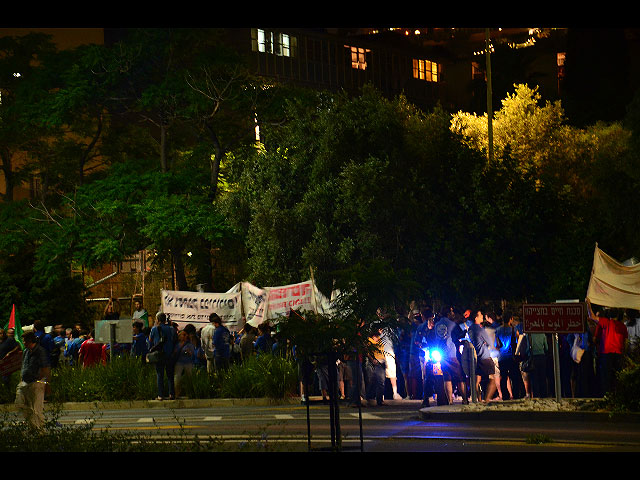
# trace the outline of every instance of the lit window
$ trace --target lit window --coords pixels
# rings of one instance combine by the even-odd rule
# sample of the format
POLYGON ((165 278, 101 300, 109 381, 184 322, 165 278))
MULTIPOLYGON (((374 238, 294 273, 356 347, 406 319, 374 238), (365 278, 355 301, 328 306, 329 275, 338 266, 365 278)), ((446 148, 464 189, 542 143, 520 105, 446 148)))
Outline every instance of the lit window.
POLYGON ((350 49, 351 55, 351 60, 352 68, 357 69, 365 70, 367 66, 366 57, 367 54, 370 53, 370 50, 364 48, 345 45, 345 47, 350 49))
POLYGON ((565 74, 565 65, 566 53, 564 52, 560 52, 556 54, 558 55, 557 56, 558 78, 560 79, 564 78, 565 74))
POLYGON ((251 30, 252 44, 252 50, 264 53, 274 54, 278 56, 282 56, 291 57, 295 56, 295 51, 297 43, 296 38, 287 34, 270 31, 262 29, 254 29, 251 30))
POLYGON ((478 62, 472 62, 472 79, 477 80, 485 80, 485 73, 483 69, 478 62))
POLYGON ((427 60, 417 59, 413 59, 413 77, 417 79, 424 80, 430 82, 438 82, 440 77, 441 66, 434 62, 427 60))

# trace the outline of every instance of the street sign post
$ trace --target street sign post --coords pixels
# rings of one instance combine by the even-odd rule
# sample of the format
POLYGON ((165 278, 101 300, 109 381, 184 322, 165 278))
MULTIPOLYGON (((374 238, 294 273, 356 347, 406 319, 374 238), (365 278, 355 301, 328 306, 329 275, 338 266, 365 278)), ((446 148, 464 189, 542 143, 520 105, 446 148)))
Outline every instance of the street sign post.
POLYGON ((553 353, 555 388, 555 393, 556 399, 559 403, 561 396, 561 389, 559 359, 558 333, 583 333, 585 330, 585 304, 578 302, 558 302, 547 304, 524 304, 523 309, 522 322, 524 333, 549 333, 553 335, 553 353))
POLYGON ((522 320, 523 329, 525 333, 584 333, 585 303, 551 303, 549 304, 524 304, 522 320))

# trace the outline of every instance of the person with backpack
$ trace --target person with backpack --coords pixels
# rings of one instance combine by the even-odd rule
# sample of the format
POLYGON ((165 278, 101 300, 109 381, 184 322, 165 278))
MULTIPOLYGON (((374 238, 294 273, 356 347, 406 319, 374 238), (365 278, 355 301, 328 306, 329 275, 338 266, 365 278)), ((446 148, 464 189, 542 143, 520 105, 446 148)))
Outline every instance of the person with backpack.
POLYGON ((155 364, 157 379, 157 400, 164 400, 164 377, 165 371, 167 376, 169 389, 169 400, 175 399, 174 368, 173 353, 176 342, 176 335, 175 330, 171 325, 167 324, 167 318, 165 313, 159 313, 156 317, 156 324, 151 330, 149 336, 150 349, 149 353, 156 351, 162 352, 159 359, 155 364))

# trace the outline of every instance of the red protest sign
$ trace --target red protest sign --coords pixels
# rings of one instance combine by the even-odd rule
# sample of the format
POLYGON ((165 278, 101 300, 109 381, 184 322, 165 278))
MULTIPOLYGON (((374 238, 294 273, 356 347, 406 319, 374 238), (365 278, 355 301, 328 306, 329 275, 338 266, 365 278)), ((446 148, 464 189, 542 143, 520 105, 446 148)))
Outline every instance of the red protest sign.
POLYGON ((585 304, 581 303, 552 303, 550 304, 523 304, 523 310, 522 323, 524 332, 529 333, 584 333, 585 304))

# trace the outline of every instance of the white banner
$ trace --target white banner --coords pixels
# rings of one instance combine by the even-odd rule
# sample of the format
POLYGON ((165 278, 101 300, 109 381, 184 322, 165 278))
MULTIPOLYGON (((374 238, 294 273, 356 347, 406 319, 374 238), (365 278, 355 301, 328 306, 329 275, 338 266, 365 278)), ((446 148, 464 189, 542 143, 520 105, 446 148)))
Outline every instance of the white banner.
POLYGON ((324 296, 310 280, 305 282, 282 286, 260 288, 248 282, 239 282, 225 293, 213 293, 161 290, 162 304, 162 311, 170 316, 170 321, 178 323, 180 329, 191 322, 198 329, 209 323, 209 316, 213 311, 220 316, 225 326, 232 331, 238 331, 247 323, 255 327, 267 320, 277 319, 280 315, 287 315, 290 310, 304 310, 327 314, 331 314, 331 300, 324 296))
POLYGON ((218 293, 161 290, 162 311, 170 316, 170 321, 178 323, 180 329, 191 322, 197 330, 209 323, 209 315, 216 312, 221 318, 224 325, 232 331, 236 331, 243 327, 242 319, 241 292, 218 293))
POLYGON ((299 310, 316 311, 317 307, 315 299, 314 290, 311 280, 309 281, 277 287, 264 287, 267 294, 267 308, 266 319, 275 319, 282 315, 287 315, 290 310, 299 310))
POLYGON ((265 320, 265 314, 267 295, 267 291, 255 286, 248 282, 239 282, 226 293, 242 292, 242 302, 243 314, 246 323, 250 324, 251 326, 256 327, 265 320))

